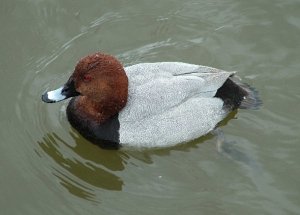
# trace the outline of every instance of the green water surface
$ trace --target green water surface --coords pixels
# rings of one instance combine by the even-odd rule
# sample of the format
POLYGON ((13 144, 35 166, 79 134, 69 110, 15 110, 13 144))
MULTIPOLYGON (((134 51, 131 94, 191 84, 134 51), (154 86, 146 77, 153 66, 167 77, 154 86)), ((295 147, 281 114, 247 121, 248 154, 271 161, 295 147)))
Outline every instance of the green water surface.
POLYGON ((300 214, 300 113, 300 0, 294 0, 165 0, 117 1, 91 0, 87 1, 71 0, 62 1, 56 0, 0 0, 0 71, 1 77, 0 140, 0 208, 3 215, 27 214, 31 215, 88 214, 140 215, 145 214, 182 215, 213 214, 300 214), (65 111, 67 101, 50 105, 41 102, 41 94, 47 90, 56 88, 64 83, 73 70, 78 59, 95 51, 102 51, 115 55, 126 65, 142 62, 179 61, 237 71, 240 78, 255 87, 260 93, 264 104, 259 111, 240 110, 231 115, 221 128, 226 142, 222 150, 217 149, 218 138, 213 133, 189 143, 166 149, 109 151, 103 150, 83 139, 67 122, 65 111))

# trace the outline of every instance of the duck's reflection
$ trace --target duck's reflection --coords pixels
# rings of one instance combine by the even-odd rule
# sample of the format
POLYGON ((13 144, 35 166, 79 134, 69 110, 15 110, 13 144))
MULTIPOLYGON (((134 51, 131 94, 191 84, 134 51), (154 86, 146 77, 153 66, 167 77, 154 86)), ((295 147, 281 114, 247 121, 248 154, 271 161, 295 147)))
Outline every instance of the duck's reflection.
POLYGON ((75 141, 71 145, 64 141, 56 133, 49 133, 44 136, 42 141, 38 142, 43 151, 50 156, 57 165, 52 166, 56 170, 52 173, 59 179, 61 184, 71 193, 79 197, 84 198, 89 200, 93 200, 95 195, 94 193, 95 187, 110 190, 122 190, 123 184, 123 180, 116 174, 120 171, 124 170, 128 156, 127 154, 121 151, 117 151, 103 150, 97 146, 88 142, 81 137, 78 137, 73 131, 69 132, 75 141))
MULTIPOLYGON (((124 171, 128 162, 134 165, 134 162, 128 160, 131 159, 135 159, 151 165, 153 156, 168 156, 173 151, 189 151, 199 147, 199 144, 215 137, 212 133, 206 135, 188 143, 176 145, 176 146, 167 148, 140 150, 104 150, 82 138, 76 131, 72 130, 71 129, 69 138, 71 139, 67 141, 61 138, 55 133, 49 133, 44 136, 42 141, 38 142, 41 148, 55 163, 52 167, 54 169, 53 173, 59 180, 60 184, 64 186, 70 193, 79 197, 92 201, 96 201, 96 192, 98 188, 109 190, 121 191, 124 184, 119 172, 124 171)), ((231 119, 235 117, 236 112, 232 112, 229 116, 220 123, 219 126, 224 126, 231 119)), ((223 150, 222 153, 228 154, 234 159, 236 154, 231 150, 223 150)), ((240 152, 238 157, 242 156, 240 152)))

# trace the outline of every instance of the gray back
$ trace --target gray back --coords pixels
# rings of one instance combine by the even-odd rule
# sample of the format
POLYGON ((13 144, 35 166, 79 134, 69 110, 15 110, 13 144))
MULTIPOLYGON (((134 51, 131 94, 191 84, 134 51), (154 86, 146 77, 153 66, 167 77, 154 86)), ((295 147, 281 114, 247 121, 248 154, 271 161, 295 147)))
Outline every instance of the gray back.
POLYGON ((158 146, 169 146, 177 143, 189 141, 207 133, 213 129, 217 123, 226 116, 226 112, 222 108, 224 103, 221 99, 213 97, 218 89, 232 73, 208 67, 190 64, 175 62, 163 62, 159 63, 144 63, 126 67, 125 70, 129 80, 129 96, 127 106, 119 113, 120 129, 120 141, 122 145, 149 147, 158 146))

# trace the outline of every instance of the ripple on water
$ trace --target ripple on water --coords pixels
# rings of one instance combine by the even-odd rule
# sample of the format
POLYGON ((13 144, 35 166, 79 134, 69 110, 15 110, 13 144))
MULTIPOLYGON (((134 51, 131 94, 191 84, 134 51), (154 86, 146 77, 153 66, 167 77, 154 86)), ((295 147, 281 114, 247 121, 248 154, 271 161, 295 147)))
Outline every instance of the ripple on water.
MULTIPOLYGON (((22 83, 21 90, 17 96, 15 107, 15 111, 18 121, 19 126, 24 128, 25 137, 32 143, 25 146, 25 150, 30 154, 33 148, 38 157, 32 158, 34 164, 30 170, 33 174, 42 176, 45 169, 56 178, 58 183, 68 191, 76 196, 92 201, 99 201, 95 193, 96 189, 117 190, 122 190, 123 184, 122 179, 118 176, 118 172, 124 170, 124 164, 129 157, 123 152, 113 152, 102 150, 86 141, 77 134, 70 126, 67 121, 65 114, 66 102, 50 105, 42 103, 41 98, 42 93, 48 89, 54 88, 61 85, 67 78, 69 74, 65 73, 61 73, 51 74, 45 71, 51 70, 60 58, 67 54, 68 50, 74 45, 75 41, 80 39, 104 23, 111 21, 120 19, 119 14, 109 13, 93 21, 77 35, 52 52, 47 56, 43 56, 36 60, 33 57, 27 65, 28 71, 22 83)), ((53 180, 50 179, 44 183, 53 183, 53 180)))
MULTIPOLYGON (((124 152, 113 152, 102 150, 98 147, 86 141, 75 132, 70 126, 67 121, 65 113, 65 109, 67 102, 58 103, 54 105, 43 104, 39 95, 44 87, 40 85, 39 90, 35 96, 31 96, 27 99, 25 105, 23 100, 18 99, 16 106, 16 110, 18 114, 19 122, 23 124, 27 138, 31 139, 32 145, 27 145, 26 150, 30 150, 34 149, 40 160, 38 168, 32 168, 33 173, 41 176, 41 171, 47 170, 58 179, 58 183, 72 194, 90 201, 99 201, 95 193, 96 189, 117 190, 122 190, 123 182, 117 173, 124 170, 124 163, 128 157, 124 152), (31 124, 30 128, 26 127, 26 124, 31 124)), ((33 85, 25 84, 22 92, 20 98, 25 96, 33 85)))
MULTIPOLYGON (((52 83, 44 86, 45 80, 41 81, 42 72, 35 74, 33 70, 29 77, 26 78, 24 82, 16 103, 16 109, 19 120, 23 125, 33 145, 27 145, 27 150, 34 149, 40 160, 39 165, 34 167, 32 171, 38 175, 42 175, 46 168, 50 174, 56 178, 59 185, 73 195, 94 202, 101 202, 101 197, 99 193, 102 190, 124 191, 128 195, 138 198, 142 196, 160 201, 163 199, 175 199, 180 200, 179 193, 183 190, 189 189, 193 190, 193 184, 186 185, 177 180, 172 183, 168 183, 168 177, 164 177, 163 174, 158 174, 152 182, 145 185, 145 177, 153 177, 145 172, 141 167, 146 164, 152 165, 152 156, 169 156, 172 150, 179 151, 188 151, 192 148, 197 148, 195 144, 212 138, 211 134, 187 144, 177 146, 170 149, 163 149, 139 151, 111 151, 103 150, 82 138, 76 131, 72 129, 67 121, 65 110, 68 101, 54 104, 45 104, 39 99, 46 88, 51 88, 61 84, 61 74, 57 74, 51 77, 52 83), (27 128, 25 122, 31 124, 32 128, 27 128), (133 165, 134 169, 130 168, 124 173, 125 169, 133 165), (25 97, 29 97, 25 102, 21 99, 25 97), (182 187, 179 189, 173 189, 178 186, 182 187), (126 189, 124 190, 125 181, 126 181, 126 189)), ((122 56, 139 56, 141 52, 153 52, 152 48, 163 47, 169 43, 159 43, 153 47, 151 43, 149 46, 138 48, 123 54, 122 56)), ((235 115, 233 112, 224 123, 235 115)), ((195 193, 191 192, 190 199, 194 198, 195 193)), ((64 74, 63 80, 67 80, 67 74, 64 74)), ((53 182, 50 177, 51 184, 53 182)))
MULTIPOLYGON (((153 205, 167 199, 175 200, 180 204, 183 198, 180 193, 185 192, 185 202, 192 202, 197 197, 209 195, 209 191, 218 191, 224 189, 220 186, 197 188, 198 176, 192 175, 193 171, 199 171, 199 166, 189 165, 195 161, 183 162, 175 157, 168 159, 160 159, 160 157, 169 156, 173 153, 183 153, 192 149, 197 149, 196 143, 202 142, 212 139, 211 135, 206 136, 187 144, 177 146, 170 149, 163 149, 139 151, 111 151, 103 150, 85 140, 72 129, 66 119, 65 110, 68 101, 55 104, 43 104, 40 99, 42 93, 46 90, 58 87, 68 78, 69 72, 62 73, 56 72, 62 68, 54 67, 64 58, 71 59, 75 63, 71 51, 78 41, 83 39, 104 24, 114 21, 118 22, 122 17, 116 13, 109 13, 94 20, 88 25, 83 27, 79 33, 49 54, 31 62, 27 65, 30 69, 22 84, 22 89, 19 94, 16 102, 15 109, 19 122, 25 128, 26 136, 32 144, 28 144, 24 149, 30 151, 35 150, 38 158, 33 158, 37 163, 32 169, 33 174, 40 175, 46 170, 53 177, 44 182, 50 184, 57 183, 59 187, 78 197, 94 202, 101 202, 101 191, 105 190, 116 191, 123 191, 121 195, 125 197, 129 196, 141 201, 144 197, 150 199, 153 205), (31 124, 30 128, 25 125, 31 124), (27 98, 25 102, 23 98, 27 98)), ((162 52, 168 57, 170 52, 179 49, 183 52, 196 44, 198 45, 205 41, 207 35, 202 36, 196 35, 189 36, 189 42, 168 38, 169 33, 174 33, 174 26, 178 25, 179 29, 184 28, 189 32, 195 32, 194 28, 197 23, 192 21, 186 26, 186 19, 191 18, 180 15, 180 10, 174 12, 179 17, 175 18, 172 13, 158 19, 153 31, 154 36, 163 36, 161 40, 149 41, 124 51, 118 57, 131 64, 144 61, 144 58, 161 61, 162 52)), ((209 180, 209 174, 215 174, 211 169, 207 170, 203 165, 204 179, 209 180)), ((241 153, 237 153, 230 158, 245 162, 241 158, 241 153)), ((203 22, 199 25, 210 30, 212 24, 203 22)), ((217 165, 213 163, 207 163, 217 169, 217 165)), ((209 59, 214 57, 206 53, 209 59)), ((234 117, 235 112, 229 118, 234 117)), ((128 201, 124 198, 120 201, 128 201)), ((215 150, 213 145, 210 149, 215 150)), ((169 58, 174 60, 175 56, 169 58)), ((68 71, 73 68, 68 67, 68 71)), ((208 207, 213 206, 208 203, 208 207)))

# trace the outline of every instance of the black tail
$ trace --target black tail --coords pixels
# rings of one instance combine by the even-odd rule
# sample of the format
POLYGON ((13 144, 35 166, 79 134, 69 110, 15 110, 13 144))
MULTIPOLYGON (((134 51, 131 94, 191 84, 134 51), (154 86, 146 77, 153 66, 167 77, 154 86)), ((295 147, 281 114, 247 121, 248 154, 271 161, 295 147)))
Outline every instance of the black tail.
POLYGON ((257 90, 247 84, 231 79, 233 78, 228 78, 222 86, 218 89, 216 94, 215 97, 221 98, 224 102, 224 106, 229 109, 233 110, 238 108, 245 109, 258 109, 261 107, 262 103, 261 99, 259 98, 257 90))

